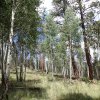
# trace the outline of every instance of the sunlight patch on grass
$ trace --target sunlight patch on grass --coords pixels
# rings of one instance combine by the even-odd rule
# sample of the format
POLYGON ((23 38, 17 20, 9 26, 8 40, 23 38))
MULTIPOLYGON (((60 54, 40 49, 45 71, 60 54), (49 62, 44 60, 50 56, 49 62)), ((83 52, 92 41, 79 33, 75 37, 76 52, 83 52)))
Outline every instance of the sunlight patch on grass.
POLYGON ((64 80, 63 78, 58 79, 54 77, 52 79, 51 73, 49 74, 45 74, 44 72, 29 70, 31 69, 27 69, 27 71, 26 82, 16 82, 16 77, 15 73, 11 73, 10 77, 10 81, 11 87, 9 90, 9 96, 10 100, 100 100, 100 81, 98 81, 95 83, 91 83, 82 81, 74 80, 70 83, 68 79, 64 80))

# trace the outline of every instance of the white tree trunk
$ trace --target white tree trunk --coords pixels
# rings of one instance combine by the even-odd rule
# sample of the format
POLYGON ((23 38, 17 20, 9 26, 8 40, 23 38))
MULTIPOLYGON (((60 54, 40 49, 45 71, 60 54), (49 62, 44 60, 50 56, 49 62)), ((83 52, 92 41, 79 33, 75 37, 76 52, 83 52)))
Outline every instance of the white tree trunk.
POLYGON ((7 63, 6 74, 8 78, 9 74, 9 70, 10 72, 9 67, 11 66, 11 62, 12 58, 11 53, 12 43, 12 41, 13 43, 12 38, 14 34, 13 32, 14 24, 15 12, 15 8, 12 7, 12 11, 11 20, 11 27, 9 37, 9 41, 8 50, 7 63))
POLYGON ((9 37, 10 42, 12 45, 12 37, 14 34, 13 30, 14 26, 15 13, 15 8, 12 8, 12 12, 11 21, 11 27, 9 37))
POLYGON ((70 54, 70 80, 71 82, 72 74, 72 44, 71 40, 72 42, 71 37, 71 33, 70 36, 69 42, 70 54))
POLYGON ((51 64, 52 64, 52 78, 54 74, 54 69, 53 60, 51 64))
POLYGON ((48 74, 48 61, 45 61, 45 66, 46 74, 48 74))

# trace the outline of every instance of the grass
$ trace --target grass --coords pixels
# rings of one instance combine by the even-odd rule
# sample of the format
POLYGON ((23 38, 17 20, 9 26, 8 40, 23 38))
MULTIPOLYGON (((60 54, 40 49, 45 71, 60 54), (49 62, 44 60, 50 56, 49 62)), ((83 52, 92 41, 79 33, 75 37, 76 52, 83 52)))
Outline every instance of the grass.
POLYGON ((15 79, 15 73, 12 73, 10 77, 11 77, 10 80, 9 93, 9 100, 100 100, 100 82, 98 81, 94 83, 92 83, 81 81, 77 81, 73 80, 72 83, 69 83, 69 80, 65 80, 62 78, 57 78, 57 76, 52 79, 51 76, 51 74, 46 75, 45 73, 32 71, 28 69, 27 72, 26 82, 16 82, 15 79))

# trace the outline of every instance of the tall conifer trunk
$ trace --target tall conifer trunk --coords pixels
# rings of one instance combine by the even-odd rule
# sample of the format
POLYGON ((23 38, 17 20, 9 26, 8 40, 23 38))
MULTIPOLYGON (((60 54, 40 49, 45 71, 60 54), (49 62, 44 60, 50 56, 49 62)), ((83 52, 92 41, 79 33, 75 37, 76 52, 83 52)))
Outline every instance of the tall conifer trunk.
POLYGON ((1 70, 2 78, 1 79, 2 85, 5 84, 4 75, 4 56, 3 52, 4 54, 3 49, 3 32, 2 34, 2 40, 1 49, 2 47, 1 52, 1 70))
POLYGON ((75 59, 73 55, 72 56, 72 61, 73 71, 75 79, 78 79, 79 77, 79 72, 75 59))
POLYGON ((84 18, 84 17, 82 9, 82 4, 81 0, 78 0, 79 7, 81 18, 81 25, 83 32, 84 45, 86 58, 87 63, 89 71, 89 79, 92 80, 93 80, 93 66, 91 61, 91 57, 89 47, 87 39, 87 34, 85 29, 84 18))

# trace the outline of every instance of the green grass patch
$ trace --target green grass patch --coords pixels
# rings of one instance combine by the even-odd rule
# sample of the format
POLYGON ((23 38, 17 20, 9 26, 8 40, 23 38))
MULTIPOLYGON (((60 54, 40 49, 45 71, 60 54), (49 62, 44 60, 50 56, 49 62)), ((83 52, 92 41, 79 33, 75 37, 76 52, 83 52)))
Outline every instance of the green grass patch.
MULTIPOLYGON (((9 94, 9 100, 100 100, 100 81, 96 81, 95 83, 91 83, 87 81, 87 79, 82 81, 74 80, 70 83, 68 79, 65 80, 61 75, 55 75, 52 79, 51 73, 49 74, 48 75, 39 71, 39 72, 28 70, 30 69, 27 69, 27 73, 26 80, 25 82, 16 82, 16 76, 14 72, 12 72, 10 76, 9 89, 8 96, 9 94)), ((0 92, 1 94, 1 90, 0 88, 0 92)))

